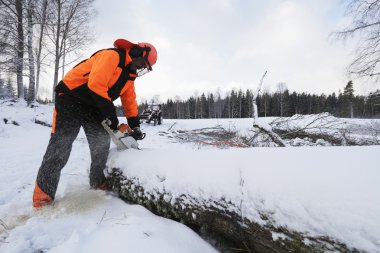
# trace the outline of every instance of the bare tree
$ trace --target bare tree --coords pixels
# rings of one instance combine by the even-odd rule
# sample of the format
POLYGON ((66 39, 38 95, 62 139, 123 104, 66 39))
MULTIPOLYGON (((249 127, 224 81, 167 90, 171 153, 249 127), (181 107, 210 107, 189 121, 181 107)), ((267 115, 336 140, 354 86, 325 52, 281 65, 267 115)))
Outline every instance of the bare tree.
POLYGON ((268 117, 267 116, 269 110, 268 107, 269 107, 268 103, 270 98, 270 95, 268 87, 264 87, 264 89, 262 93, 262 105, 264 112, 264 117, 268 117))
POLYGON ((287 83, 281 82, 277 84, 277 92, 276 92, 278 95, 278 101, 280 105, 280 117, 283 117, 284 101, 284 92, 288 90, 286 84, 287 83))
POLYGON ((45 30, 47 14, 48 2, 47 0, 42 0, 42 4, 39 7, 41 8, 36 9, 36 18, 38 19, 39 23, 39 33, 36 52, 36 72, 35 97, 37 97, 38 93, 40 80, 40 76, 42 61, 43 39, 45 36, 45 30))
POLYGON ((332 35, 336 38, 345 40, 352 37, 357 37, 359 40, 359 44, 356 50, 356 57, 348 68, 349 73, 353 74, 359 77, 374 77, 378 82, 380 77, 380 69, 379 65, 380 59, 380 0, 349 0, 347 7, 346 14, 353 18, 350 25, 342 31, 334 32, 332 35))
POLYGON ((33 35, 34 17, 35 1, 33 0, 28 0, 26 12, 27 12, 27 45, 28 57, 29 79, 29 86, 28 90, 27 99, 29 103, 35 101, 35 61, 33 49, 33 35))
POLYGON ((215 117, 217 118, 221 118, 222 116, 222 106, 221 91, 219 87, 216 92, 216 102, 214 104, 215 117))
POLYGON ((17 47, 16 68, 17 84, 18 90, 18 98, 24 98, 23 80, 23 76, 24 46, 24 38, 23 17, 23 9, 24 1, 22 0, 15 0, 16 13, 17 19, 17 47))
POLYGON ((9 71, 15 73, 17 81, 18 98, 24 99, 23 77, 24 59, 24 42, 23 11, 25 3, 24 0, 0 0, 0 38, 2 46, 4 50, 2 56, 1 65, 3 70, 9 71))
POLYGON ((11 68, 10 66, 12 62, 14 48, 13 39, 16 35, 15 28, 11 25, 15 23, 15 18, 16 14, 14 10, 10 11, 9 12, 9 8, 13 9, 8 2, 4 4, 4 0, 1 0, 0 3, 0 57, 0 70, 3 72, 9 72, 11 68))
MULTIPOLYGON (((94 16, 95 12, 93 5, 94 0, 55 0, 51 2, 49 16, 49 21, 46 25, 48 36, 53 45, 53 49, 52 51, 54 58, 54 90, 58 81, 59 68, 67 65, 74 61, 76 61, 79 56, 77 54, 75 59, 70 62, 66 62, 66 57, 72 53, 77 53, 84 49, 84 48, 89 42, 93 40, 93 35, 89 26, 90 21, 94 16), (65 59, 64 65, 60 65, 63 59, 65 59)), ((54 99, 54 91, 53 92, 53 101, 54 99)))
POLYGON ((150 104, 160 104, 161 102, 160 96, 159 94, 155 94, 150 100, 150 104))
POLYGON ((256 120, 257 122, 258 115, 257 102, 257 98, 260 92, 263 82, 264 79, 267 73, 267 71, 265 71, 255 92, 253 95, 252 102, 253 110, 253 114, 254 124, 256 120))
POLYGON ((194 92, 195 103, 195 107, 194 110, 195 108, 194 119, 198 118, 197 117, 197 115, 199 111, 198 107, 199 102, 197 98, 198 98, 198 92, 196 89, 194 92))
POLYGON ((180 100, 180 96, 176 95, 178 96, 175 96, 174 100, 176 105, 176 111, 177 115, 176 115, 179 120, 181 117, 180 107, 179 107, 181 99, 180 100))

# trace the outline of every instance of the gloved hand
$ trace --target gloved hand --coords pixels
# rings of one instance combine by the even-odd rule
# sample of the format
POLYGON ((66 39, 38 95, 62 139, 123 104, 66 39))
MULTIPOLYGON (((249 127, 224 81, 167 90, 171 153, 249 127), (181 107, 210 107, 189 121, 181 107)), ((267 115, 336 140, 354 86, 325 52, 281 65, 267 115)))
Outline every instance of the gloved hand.
POLYGON ((128 134, 131 136, 136 140, 140 140, 144 139, 146 134, 141 131, 140 127, 136 127, 128 134))
POLYGON ((130 133, 132 130, 130 126, 126 124, 123 123, 118 126, 118 130, 123 133, 130 133))
POLYGON ((117 130, 118 128, 118 124, 119 122, 117 117, 113 117, 106 119, 107 121, 107 125, 113 130, 117 130))
POLYGON ((120 139, 121 138, 128 136, 129 136, 129 135, 132 131, 132 129, 126 124, 122 124, 124 123, 120 124, 117 128, 119 130, 114 130, 115 136, 120 139))

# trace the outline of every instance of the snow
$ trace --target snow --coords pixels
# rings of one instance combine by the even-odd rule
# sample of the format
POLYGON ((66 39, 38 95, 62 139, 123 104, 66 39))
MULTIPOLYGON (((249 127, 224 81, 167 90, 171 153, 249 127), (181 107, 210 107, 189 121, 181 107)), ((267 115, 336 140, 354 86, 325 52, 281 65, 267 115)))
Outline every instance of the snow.
MULTIPOLYGON (((253 119, 198 119, 194 120, 164 120, 163 125, 157 126, 143 124, 142 129, 148 136, 139 143, 142 150, 130 150, 119 152, 112 146, 107 166, 109 171, 113 168, 120 168, 127 177, 138 177, 146 190, 167 190, 174 197, 187 193, 206 201, 224 198, 238 206, 242 203, 242 215, 261 224, 270 222, 276 226, 282 226, 312 236, 328 236, 346 244, 349 248, 355 248, 368 252, 380 252, 380 169, 378 165, 379 146, 330 147, 242 148, 220 149, 216 146, 186 141, 179 141, 175 134, 190 131, 219 127, 242 134, 250 134, 253 119), (259 213, 267 213, 270 221, 262 220, 259 213)), ((50 128, 33 123, 35 119, 51 123, 52 107, 41 105, 37 108, 28 108, 23 104, 1 104, 0 109, 0 119, 7 118, 17 122, 19 126, 0 123, 0 158, 1 162, 0 187, 0 252, 35 252, 39 250, 46 252, 104 252, 112 248, 112 252, 209 252, 216 252, 211 246, 188 228, 178 223, 156 216, 141 206, 127 204, 112 194, 88 189, 88 170, 90 163, 90 157, 85 136, 82 131, 74 144, 69 162, 63 170, 54 205, 37 210, 30 207, 35 178, 49 139, 50 128)), ((286 235, 274 233, 272 238, 281 239, 286 235)), ((266 124, 275 118, 259 119, 266 124)), ((364 120, 354 120, 357 124, 368 123, 364 120)))
POLYGON ((73 150, 67 165, 63 170, 54 205, 40 210, 33 210, 31 202, 35 179, 50 136, 50 128, 33 123, 36 118, 51 124, 53 107, 41 105, 37 108, 26 108, 24 104, 17 103, 12 106, 8 104, 0 104, 0 159, 1 163, 0 186, 0 252, 14 253, 25 252, 93 252, 167 252, 171 253, 218 252, 191 230, 182 224, 156 216, 141 206, 127 204, 112 194, 89 189, 88 176, 90 157, 88 146, 84 133, 81 131, 73 146, 73 150), (19 123, 19 127, 10 123, 4 125, 3 118, 19 123))
POLYGON ((125 175, 138 178, 146 191, 158 190, 171 192, 174 199, 182 194, 188 194, 200 199, 216 201, 223 198, 238 206, 243 199, 243 216, 260 222, 259 212, 271 214, 271 220, 277 225, 282 226, 314 236, 328 235, 346 243, 352 247, 358 247, 373 253, 380 249, 380 200, 379 195, 380 173, 378 165, 379 146, 368 147, 331 147, 273 148, 236 149, 228 150, 177 150, 174 154, 161 150, 133 151, 127 154, 112 152, 109 164, 109 168, 122 168, 125 175), (150 158, 141 163, 146 155, 150 158), (164 182, 158 179, 165 178, 164 182), (240 183, 243 178, 244 184, 240 183))

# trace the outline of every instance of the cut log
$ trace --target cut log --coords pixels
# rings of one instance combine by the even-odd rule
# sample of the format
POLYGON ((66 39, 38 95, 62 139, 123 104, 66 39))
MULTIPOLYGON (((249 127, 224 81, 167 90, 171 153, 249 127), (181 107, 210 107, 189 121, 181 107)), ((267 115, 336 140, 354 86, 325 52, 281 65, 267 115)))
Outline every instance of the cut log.
POLYGON ((266 214, 261 214, 261 218, 269 222, 265 225, 259 224, 242 216, 240 207, 225 199, 213 200, 194 197, 199 195, 195 194, 192 196, 188 194, 183 194, 178 197, 173 198, 173 194, 166 190, 146 190, 145 185, 140 182, 139 178, 135 178, 126 176, 117 168, 108 168, 108 176, 111 188, 115 192, 123 199, 129 203, 142 205, 152 212, 160 216, 180 222, 184 224, 192 229, 209 242, 221 252, 257 252, 261 253, 318 252, 334 251, 343 252, 358 252, 356 250, 351 251, 344 245, 326 237, 320 238, 312 238, 293 231, 289 231, 285 228, 272 226, 266 214))

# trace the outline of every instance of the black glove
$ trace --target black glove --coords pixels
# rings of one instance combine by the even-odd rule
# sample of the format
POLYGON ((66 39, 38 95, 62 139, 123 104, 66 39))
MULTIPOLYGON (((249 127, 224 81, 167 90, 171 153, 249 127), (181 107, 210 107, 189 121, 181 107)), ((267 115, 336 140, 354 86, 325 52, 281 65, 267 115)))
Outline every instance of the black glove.
POLYGON ((142 133, 141 129, 139 127, 135 127, 129 135, 133 137, 136 140, 140 140, 144 139, 146 134, 144 133, 142 133))
POLYGON ((136 127, 140 127, 140 121, 138 115, 137 117, 133 117, 127 118, 128 124, 133 130, 136 127))

